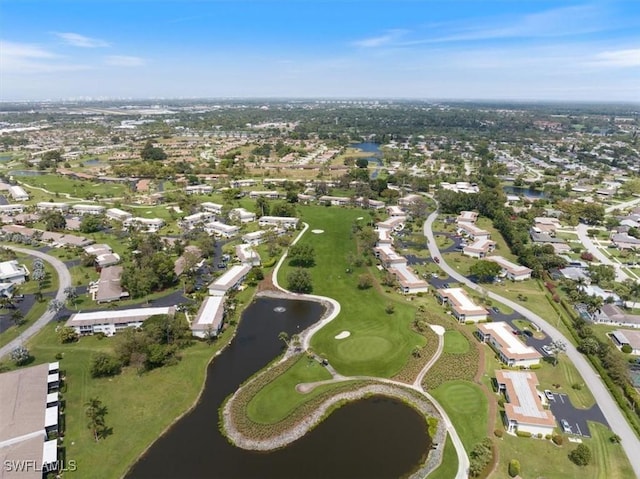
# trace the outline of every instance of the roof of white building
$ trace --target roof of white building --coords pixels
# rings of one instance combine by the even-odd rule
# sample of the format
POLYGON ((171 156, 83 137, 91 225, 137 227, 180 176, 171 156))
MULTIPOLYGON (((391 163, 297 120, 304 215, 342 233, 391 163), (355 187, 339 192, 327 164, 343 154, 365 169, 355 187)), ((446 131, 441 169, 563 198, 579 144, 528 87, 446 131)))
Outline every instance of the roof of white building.
POLYGON ((532 359, 541 358, 542 356, 536 349, 523 343, 518 336, 514 334, 513 328, 507 323, 503 321, 480 324, 476 327, 486 335, 490 335, 499 344, 504 355, 508 358, 517 360, 520 359, 532 359))
POLYGON ((487 310, 473 302, 464 289, 460 288, 446 288, 437 290, 442 297, 446 297, 453 308, 461 314, 470 315, 487 314, 487 310))
POLYGON ((515 420, 520 424, 524 424, 555 427, 555 420, 551 411, 543 408, 541 400, 537 392, 536 387, 538 383, 537 376, 532 372, 528 372, 497 370, 495 373, 497 382, 506 386, 509 402, 505 404, 505 411, 509 419, 515 420))
POLYGON ((139 308, 123 310, 107 310, 83 313, 77 313, 72 315, 66 323, 67 326, 73 326, 85 324, 118 323, 143 321, 154 315, 165 315, 174 314, 175 310, 175 305, 168 307, 139 308))

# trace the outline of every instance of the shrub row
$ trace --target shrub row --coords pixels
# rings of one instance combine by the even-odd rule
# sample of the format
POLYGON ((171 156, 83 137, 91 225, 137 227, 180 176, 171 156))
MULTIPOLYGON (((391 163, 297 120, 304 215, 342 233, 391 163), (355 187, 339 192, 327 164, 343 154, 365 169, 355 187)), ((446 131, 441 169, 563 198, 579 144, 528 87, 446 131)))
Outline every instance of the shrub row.
POLYGON ((419 356, 412 354, 400 371, 393 376, 394 380, 407 383, 412 383, 425 364, 431 359, 437 350, 438 342, 438 337, 432 329, 427 326, 421 331, 415 331, 419 334, 422 334, 428 340, 425 346, 419 350, 419 356))
POLYGON ((473 381, 480 366, 480 356, 477 341, 473 340, 466 331, 462 330, 469 341, 470 345, 468 352, 460 354, 456 354, 444 352, 429 371, 426 375, 422 384, 425 389, 431 390, 436 388, 447 381, 456 380, 462 380, 473 381))

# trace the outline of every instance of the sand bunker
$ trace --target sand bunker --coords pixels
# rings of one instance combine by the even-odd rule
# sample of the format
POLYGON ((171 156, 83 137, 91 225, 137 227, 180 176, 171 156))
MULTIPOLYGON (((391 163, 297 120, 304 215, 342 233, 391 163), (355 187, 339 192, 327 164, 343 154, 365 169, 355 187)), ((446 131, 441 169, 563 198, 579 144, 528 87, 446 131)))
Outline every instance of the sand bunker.
POLYGON ((348 331, 341 331, 337 336, 336 334, 335 339, 343 339, 349 337, 351 333, 348 331))
POLYGON ((361 220, 365 218, 363 217, 360 217, 356 218, 356 220, 361 220))
POLYGON ((315 229, 311 231, 312 233, 316 234, 320 234, 324 233, 324 230, 319 229, 315 229))

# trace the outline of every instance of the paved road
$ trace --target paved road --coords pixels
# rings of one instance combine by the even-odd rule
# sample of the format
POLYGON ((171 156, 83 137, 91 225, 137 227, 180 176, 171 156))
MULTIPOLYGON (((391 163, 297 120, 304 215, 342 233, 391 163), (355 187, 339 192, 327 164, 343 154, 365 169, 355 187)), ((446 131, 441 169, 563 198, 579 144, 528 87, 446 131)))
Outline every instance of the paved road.
MULTIPOLYGON (((21 253, 33 256, 38 257, 52 265, 58 275, 59 287, 55 298, 63 302, 65 299, 64 289, 72 285, 70 273, 64 263, 56 258, 39 251, 4 245, 4 247, 21 253)), ((0 358, 8 355, 10 351, 23 344, 31 337, 38 332, 55 317, 56 313, 47 310, 38 320, 24 331, 15 339, 6 345, 0 348, 0 358)))
POLYGON ((585 248, 596 258, 603 264, 614 266, 617 282, 622 282, 631 278, 623 271, 622 271, 620 263, 613 261, 604 254, 594 243, 589 237, 587 232, 590 226, 584 224, 580 224, 575 228, 579 239, 585 248))
POLYGON ((606 213, 610 213, 616 210, 623 210, 631 206, 632 206, 636 205, 640 203, 640 198, 635 198, 637 199, 632 200, 622 203, 610 206, 604 209, 606 213))
POLYGON ((563 393, 553 393, 554 400, 549 401, 550 408, 553 413, 560 428, 562 428, 561 421, 564 418, 569 424, 572 434, 587 437, 591 437, 587 421, 592 421, 601 423, 608 426, 607 422, 597 404, 588 409, 578 409, 573 406, 567 394, 563 393))
MULTIPOLYGON (((589 386, 598 405, 599 405, 605 419, 615 433, 622 438, 621 444, 624 449, 637 477, 640 477, 640 440, 629 425, 611 395, 584 356, 564 337, 562 333, 541 317, 519 304, 483 288, 472 282, 452 268, 441 258, 438 266, 452 277, 474 290, 486 292, 489 297, 504 304, 539 326, 553 341, 558 340, 563 341, 566 345, 566 354, 576 367, 584 380, 589 386)), ((424 233, 427 238, 429 251, 432 257, 441 257, 437 247, 432 230, 432 225, 437 216, 437 210, 429 216, 424 225, 424 233)))

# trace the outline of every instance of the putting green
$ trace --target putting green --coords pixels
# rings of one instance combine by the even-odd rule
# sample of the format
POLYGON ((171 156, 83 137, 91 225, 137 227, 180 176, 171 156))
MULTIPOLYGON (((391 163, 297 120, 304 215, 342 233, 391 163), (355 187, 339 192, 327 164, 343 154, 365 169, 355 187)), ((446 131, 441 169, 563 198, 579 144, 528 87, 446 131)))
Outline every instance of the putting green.
POLYGON ((456 399, 448 404, 449 408, 457 412, 462 413, 469 414, 477 412, 483 407, 483 403, 478 396, 482 396, 481 391, 472 384, 467 384, 458 382, 458 383, 447 385, 446 391, 447 397, 455 397, 456 399))
POLYGON ((388 354, 393 349, 393 344, 385 338, 374 336, 363 336, 359 335, 345 340, 339 344, 337 349, 339 354, 344 358, 353 361, 366 361, 379 358, 388 354))

